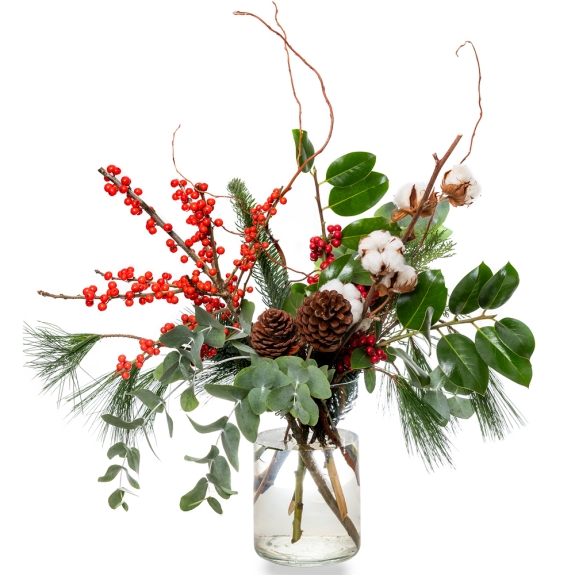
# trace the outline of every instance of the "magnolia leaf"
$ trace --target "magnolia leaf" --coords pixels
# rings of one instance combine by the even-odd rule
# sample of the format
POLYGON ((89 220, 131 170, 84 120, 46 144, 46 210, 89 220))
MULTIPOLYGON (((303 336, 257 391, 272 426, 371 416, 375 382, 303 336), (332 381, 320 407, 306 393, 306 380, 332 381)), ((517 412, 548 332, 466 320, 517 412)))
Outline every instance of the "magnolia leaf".
POLYGON ((333 260, 321 273, 318 282, 318 288, 320 288, 331 279, 337 279, 344 283, 349 282, 352 278, 354 274, 354 265, 351 254, 347 254, 333 260))
POLYGON ((371 171, 375 165, 376 159, 376 155, 366 152, 352 152, 338 158, 331 163, 326 172, 326 181, 333 186, 344 187, 352 185, 364 179, 371 171))
POLYGON ((371 361, 370 356, 366 354, 365 347, 356 347, 352 353, 351 358, 351 366, 353 370, 362 369, 370 367, 373 365, 371 361))
POLYGON ((411 357, 400 348, 393 348, 392 350, 394 354, 402 359, 409 374, 411 382, 417 387, 426 387, 430 385, 430 374, 415 363, 411 357))
POLYGON ((363 219, 356 220, 345 227, 342 231, 342 245, 357 251, 360 239, 377 230, 388 230, 389 226, 385 219, 381 217, 372 217, 363 219))
POLYGON ((478 298, 479 294, 485 284, 493 275, 491 270, 485 263, 481 263, 480 265, 466 275, 455 287, 449 299, 449 308, 452 313, 456 315, 461 314, 468 314, 480 308, 478 298))
POLYGON ((480 306, 484 309, 496 309, 508 301, 519 285, 519 276, 515 268, 509 263, 508 263, 492 276, 492 278, 487 281, 479 293, 478 299, 480 306))
POLYGON ((343 216, 353 216, 358 215, 370 209, 378 203, 388 190, 389 184, 387 177, 383 174, 375 172, 371 172, 367 177, 352 185, 345 187, 333 187, 329 196, 329 208, 338 215, 343 216))
POLYGON ((529 360, 535 349, 535 339, 533 334, 527 325, 518 320, 510 318, 505 318, 495 323, 495 330, 503 343, 516 354, 529 360))

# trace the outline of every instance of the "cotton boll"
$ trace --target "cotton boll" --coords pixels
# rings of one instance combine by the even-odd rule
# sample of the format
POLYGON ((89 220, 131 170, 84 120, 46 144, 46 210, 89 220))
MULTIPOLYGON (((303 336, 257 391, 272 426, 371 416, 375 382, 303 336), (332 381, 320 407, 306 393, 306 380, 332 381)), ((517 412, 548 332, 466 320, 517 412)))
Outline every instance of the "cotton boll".
POLYGON ((380 281, 381 284, 388 288, 391 286, 391 283, 395 275, 395 272, 391 272, 393 273, 388 273, 382 276, 382 277, 380 281))
POLYGON ((351 283, 347 284, 343 285, 343 289, 342 294, 345 299, 351 302, 354 300, 361 300, 361 292, 351 283))
POLYGON ((397 276, 394 283, 394 287, 400 287, 404 286, 409 285, 417 281, 417 275, 416 270, 412 267, 408 265, 405 265, 399 269, 397 276))
POLYGON ((376 247, 379 251, 383 250, 390 240, 392 236, 388 231, 381 230, 377 230, 370 233, 369 237, 370 237, 376 242, 376 247))
POLYGON ((370 250, 365 253, 361 259, 362 267, 367 271, 374 275, 380 274, 382 266, 382 261, 381 254, 376 250, 370 250))
POLYGON ((361 255, 365 251, 373 250, 377 250, 378 242, 371 234, 360 240, 358 248, 358 251, 361 255))
POLYGON ((387 271, 398 271, 404 264, 404 259, 403 255, 393 248, 384 250, 381 256, 387 271))
POLYGON ((403 249, 404 245, 402 241, 399 237, 393 236, 391 236, 389 241, 387 245, 386 244, 385 249, 391 249, 398 250, 403 249))
POLYGON ((466 191, 466 195, 465 202, 467 204, 471 204, 480 193, 481 192, 481 188, 479 184, 475 183, 470 185, 469 185, 466 191))
POLYGON ((350 302, 351 306, 351 310, 353 318, 353 323, 356 323, 360 321, 363 315, 363 303, 359 300, 355 299, 350 302))
POLYGON ((357 332, 367 331, 371 326, 372 322, 374 321, 368 318, 366 318, 362 320, 357 329, 357 332))
POLYGON ((445 184, 458 184, 462 183, 471 182, 473 178, 470 169, 465 165, 458 164, 460 165, 454 165, 445 180, 445 184))
POLYGON ((341 294, 345 297, 344 292, 344 286, 342 282, 340 280, 336 279, 331 279, 322 286, 320 291, 333 290, 334 290, 341 294))
POLYGON ((410 199, 413 186, 415 186, 416 190, 416 199, 418 203, 423 196, 426 188, 425 184, 418 182, 416 183, 412 183, 404 184, 396 193, 394 197, 394 203, 401 209, 408 210, 412 207, 410 203, 410 199))

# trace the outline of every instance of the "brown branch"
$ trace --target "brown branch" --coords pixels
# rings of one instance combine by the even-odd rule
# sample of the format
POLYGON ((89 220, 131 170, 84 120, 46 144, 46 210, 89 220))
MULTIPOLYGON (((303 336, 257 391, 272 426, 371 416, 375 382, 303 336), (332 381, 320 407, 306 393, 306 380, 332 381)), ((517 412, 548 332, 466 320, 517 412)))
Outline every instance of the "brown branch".
POLYGON ((327 138, 321 147, 301 165, 282 192, 283 197, 291 188, 296 179, 308 163, 309 163, 325 149, 332 137, 334 122, 334 117, 333 108, 325 90, 323 79, 317 70, 300 54, 299 54, 281 33, 274 29, 260 17, 252 13, 248 12, 235 11, 233 15, 250 16, 258 20, 272 32, 281 38, 284 42, 284 46, 287 46, 295 56, 299 58, 302 63, 315 73, 320 83, 322 93, 329 110, 330 120, 330 126, 327 138))
POLYGON ((141 339, 145 339, 138 336, 129 334, 99 334, 100 339, 101 338, 128 338, 140 340, 141 339))
POLYGON ((61 294, 58 295, 47 292, 46 291, 38 290, 37 293, 42 296, 45 297, 49 297, 57 299, 80 299, 84 300, 86 298, 82 295, 72 296, 61 294))
POLYGON ((323 210, 321 205, 320 194, 319 186, 317 178, 317 171, 315 166, 312 171, 312 174, 315 186, 316 193, 315 197, 318 209, 320 220, 322 235, 325 236, 326 234, 326 228, 324 219, 323 214, 323 210))
POLYGON ((442 168, 462 137, 459 133, 447 151, 441 159, 438 159, 436 154, 434 154, 435 164, 435 168, 426 189, 425 193, 420 201, 419 206, 410 223, 403 234, 402 241, 407 244, 412 233, 416 223, 420 216, 432 192, 436 180, 442 168))
POLYGON ((478 70, 478 103, 480 114, 476 124, 473 131, 470 142, 469 150, 466 156, 460 161, 461 165, 468 158, 471 153, 474 139, 476 132, 478 126, 482 118, 483 114, 482 106, 481 101, 481 79, 482 79, 479 59, 473 42, 469 41, 465 41, 456 51, 456 56, 459 57, 458 51, 467 44, 469 44, 472 46, 475 56, 477 64, 478 70))
MULTIPOLYGON (((52 294, 46 291, 38 290, 38 294, 44 297, 49 297, 57 299, 79 299, 86 300, 85 296, 82 295, 72 296, 61 294, 52 294)), ((155 292, 138 292, 134 293, 134 297, 129 299, 138 299, 142 297, 149 295, 155 296, 155 292)), ((170 291, 170 293, 175 295, 183 292, 183 289, 174 289, 176 290, 162 290, 162 293, 166 293, 170 291)), ((111 297, 109 296, 109 301, 117 299, 128 299, 125 294, 121 294, 111 297)), ((93 302, 94 301, 99 300, 99 296, 95 295, 93 302)))
POLYGON ((267 250, 262 250, 266 257, 275 264, 286 269, 294 272, 295 273, 301 274, 306 278, 316 273, 314 269, 314 271, 307 274, 304 272, 299 271, 277 261, 268 254, 267 250))

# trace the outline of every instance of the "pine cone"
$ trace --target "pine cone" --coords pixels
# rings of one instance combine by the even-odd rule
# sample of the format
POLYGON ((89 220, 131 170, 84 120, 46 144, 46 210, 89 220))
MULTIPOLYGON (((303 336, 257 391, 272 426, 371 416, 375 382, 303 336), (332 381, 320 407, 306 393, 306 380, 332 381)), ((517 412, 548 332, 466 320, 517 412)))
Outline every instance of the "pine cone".
POLYGON ((353 322, 350 302, 335 290, 316 291, 312 296, 306 297, 297 311, 296 323, 301 337, 316 350, 323 352, 331 352, 336 350, 348 328, 353 322))
POLYGON ((262 313, 252 327, 251 342, 253 349, 262 357, 274 359, 283 355, 292 355, 296 353, 300 347, 298 331, 293 317, 288 313, 284 311, 275 309, 268 309, 262 313))

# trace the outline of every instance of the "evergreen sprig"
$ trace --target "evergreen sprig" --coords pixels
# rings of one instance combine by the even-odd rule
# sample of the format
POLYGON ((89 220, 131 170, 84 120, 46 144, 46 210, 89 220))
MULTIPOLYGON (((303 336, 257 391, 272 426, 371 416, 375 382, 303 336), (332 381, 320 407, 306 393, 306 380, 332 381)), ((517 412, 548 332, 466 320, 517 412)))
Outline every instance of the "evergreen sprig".
MULTIPOLYGON (((277 262, 280 261, 280 255, 270 238, 264 231, 260 231, 258 237, 259 242, 269 241, 270 245, 266 251, 270 258, 260 251, 252 274, 259 292, 266 307, 270 308, 281 309, 290 291, 289 275, 285 268, 271 261, 270 257, 277 262)), ((236 214, 236 228, 239 233, 244 233, 245 228, 252 226, 252 218, 249 210, 256 206, 256 201, 251 194, 242 180, 235 178, 228 183, 227 191, 236 199, 231 203, 236 214)))
POLYGON ((404 256, 407 263, 419 271, 425 271, 433 261, 451 257, 455 255, 455 243, 451 240, 444 237, 446 230, 436 229, 432 229, 424 238, 421 247, 418 249, 423 232, 415 237, 416 238, 404 246, 404 256))

